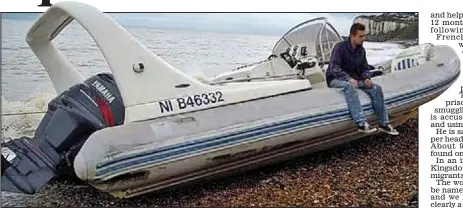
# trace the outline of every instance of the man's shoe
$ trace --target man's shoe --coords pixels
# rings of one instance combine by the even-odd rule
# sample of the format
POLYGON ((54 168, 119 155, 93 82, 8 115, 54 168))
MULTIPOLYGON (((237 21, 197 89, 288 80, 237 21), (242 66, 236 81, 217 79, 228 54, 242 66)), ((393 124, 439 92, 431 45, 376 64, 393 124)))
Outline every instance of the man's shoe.
POLYGON ((377 129, 376 128, 372 128, 369 124, 365 122, 363 125, 358 126, 358 131, 364 133, 372 133, 377 131, 377 129))
POLYGON ((383 126, 379 125, 379 131, 385 132, 385 133, 396 136, 397 135, 399 135, 399 133, 396 129, 395 130, 391 124, 387 124, 389 125, 383 126))

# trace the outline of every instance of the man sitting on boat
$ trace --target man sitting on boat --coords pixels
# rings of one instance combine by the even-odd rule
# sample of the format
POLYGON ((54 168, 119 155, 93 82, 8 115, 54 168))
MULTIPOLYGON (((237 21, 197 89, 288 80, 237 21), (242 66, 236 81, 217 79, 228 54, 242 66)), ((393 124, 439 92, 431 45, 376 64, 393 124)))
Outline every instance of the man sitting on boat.
POLYGON ((337 44, 333 49, 329 65, 326 71, 326 80, 329 87, 336 88, 343 88, 350 114, 352 118, 356 123, 360 132, 369 133, 375 132, 377 129, 370 126, 365 118, 362 106, 360 102, 356 88, 359 88, 368 94, 372 100, 372 104, 376 114, 378 116, 379 130, 392 135, 397 135, 399 134, 390 123, 387 109, 384 101, 382 87, 371 81, 371 75, 366 57, 366 51, 362 45, 365 40, 365 26, 359 23, 354 23, 350 29, 350 34, 348 39, 337 44))

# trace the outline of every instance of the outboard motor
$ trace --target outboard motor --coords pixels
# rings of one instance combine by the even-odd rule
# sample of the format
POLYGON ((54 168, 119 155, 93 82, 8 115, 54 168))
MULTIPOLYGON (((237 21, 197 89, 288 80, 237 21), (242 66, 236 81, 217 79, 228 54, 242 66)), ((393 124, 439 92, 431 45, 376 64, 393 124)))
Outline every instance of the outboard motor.
POLYGON ((50 180, 58 176, 69 175, 74 175, 73 164, 74 158, 88 137, 96 131, 107 127, 124 124, 125 110, 121 95, 112 75, 107 73, 102 73, 91 77, 83 83, 77 84, 59 95, 48 104, 48 111, 40 123, 33 139, 25 137, 14 139, 2 144, 1 185, 3 191, 30 194, 34 194, 44 187, 50 180), (4 148, 8 149, 9 155, 4 155, 4 148))

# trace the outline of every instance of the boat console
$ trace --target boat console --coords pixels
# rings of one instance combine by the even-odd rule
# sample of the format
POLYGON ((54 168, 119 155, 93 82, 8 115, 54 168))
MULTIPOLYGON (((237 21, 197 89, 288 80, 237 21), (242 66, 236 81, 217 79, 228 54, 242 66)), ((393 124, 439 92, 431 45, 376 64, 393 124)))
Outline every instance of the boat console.
POLYGON ((292 28, 279 39, 276 43, 269 58, 264 61, 242 67, 238 67, 239 70, 233 70, 219 75, 209 80, 214 84, 220 84, 226 82, 256 81, 282 79, 307 79, 311 85, 324 83, 325 79, 324 70, 330 59, 332 50, 335 45, 343 39, 333 26, 328 22, 326 18, 322 17, 304 22, 292 28))

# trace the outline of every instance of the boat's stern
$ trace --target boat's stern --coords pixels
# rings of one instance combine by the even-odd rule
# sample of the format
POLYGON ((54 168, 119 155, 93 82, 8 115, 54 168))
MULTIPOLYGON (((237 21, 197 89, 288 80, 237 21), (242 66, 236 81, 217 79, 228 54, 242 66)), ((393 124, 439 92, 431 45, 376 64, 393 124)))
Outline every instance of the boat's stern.
POLYGON ((2 144, 1 189, 5 191, 18 193, 33 194, 40 190, 55 177, 65 175, 74 176, 74 171, 72 162, 84 143, 91 134, 100 129, 110 126, 123 124, 124 114, 124 109, 121 98, 111 75, 107 74, 100 74, 91 77, 83 83, 78 84, 63 92, 49 103, 47 112, 36 131, 34 138, 24 137, 7 141, 2 144))

